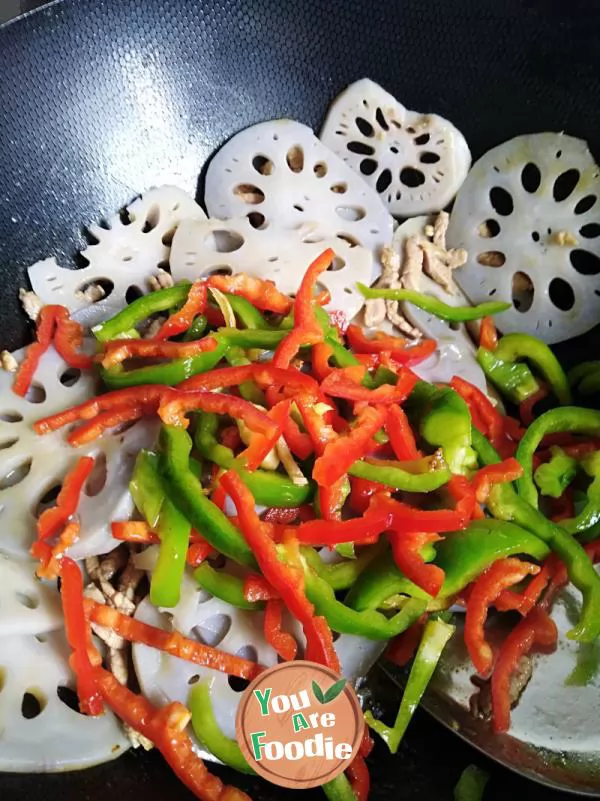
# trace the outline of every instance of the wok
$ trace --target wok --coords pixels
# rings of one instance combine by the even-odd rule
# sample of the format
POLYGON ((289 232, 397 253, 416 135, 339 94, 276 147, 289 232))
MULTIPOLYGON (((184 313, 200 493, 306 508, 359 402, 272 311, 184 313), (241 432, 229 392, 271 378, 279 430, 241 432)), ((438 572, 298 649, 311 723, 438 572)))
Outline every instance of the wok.
MULTIPOLYGON (((600 154, 600 53, 597 44, 598 11, 587 0, 503 0, 370 0, 260 0, 58 0, 0 30, 0 334, 3 348, 18 348, 31 337, 17 298, 18 287, 26 285, 26 266, 53 253, 63 266, 77 267, 76 253, 84 244, 82 225, 105 218, 149 187, 170 182, 201 196, 203 168, 212 151, 238 129, 265 119, 287 115, 318 128, 329 101, 347 84, 365 75, 382 84, 409 108, 435 111, 452 120, 466 136, 475 158, 491 147, 517 134, 558 129, 586 139, 597 158, 600 154)), ((411 801, 448 798, 463 768, 473 760, 493 773, 485 801, 500 801, 527 796, 532 801, 574 797, 536 785, 488 761, 420 710, 397 756, 391 757, 379 743, 372 759, 373 801, 400 796, 411 801)), ((187 794, 157 755, 130 753, 108 765, 69 775, 0 775, 0 798, 83 798, 156 799, 187 794)), ((284 790, 213 767, 261 801, 282 797, 284 790)), ((371 686, 383 709, 397 704, 397 690, 377 668, 371 686)), ((593 349, 599 342, 597 330, 560 348, 562 356, 593 349)), ((319 790, 302 797, 321 798, 319 790)))

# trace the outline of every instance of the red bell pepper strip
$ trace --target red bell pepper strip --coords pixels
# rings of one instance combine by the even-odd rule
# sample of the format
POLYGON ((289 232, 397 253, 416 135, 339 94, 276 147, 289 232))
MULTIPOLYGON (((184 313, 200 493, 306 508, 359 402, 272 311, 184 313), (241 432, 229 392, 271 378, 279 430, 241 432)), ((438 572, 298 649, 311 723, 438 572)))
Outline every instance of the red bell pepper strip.
POLYGON ((526 616, 533 608, 539 600, 550 580, 552 572, 547 560, 542 566, 538 574, 532 578, 525 589, 520 593, 507 589, 503 590, 493 604, 498 611, 518 611, 522 616, 526 616))
POLYGON ((458 376, 453 376, 449 386, 456 391, 466 402, 471 412, 474 424, 489 438, 491 443, 504 459, 514 455, 515 448, 514 443, 507 437, 503 417, 481 390, 458 376), (478 420, 482 420, 485 428, 479 428, 478 420))
POLYGON ((385 651, 385 659, 400 667, 404 667, 414 656, 421 640, 426 620, 426 615, 423 615, 420 619, 407 629, 392 640, 385 651))
POLYGON ((312 442, 315 453, 319 456, 323 455, 326 445, 336 439, 336 434, 332 427, 327 423, 324 416, 315 411, 313 401, 304 397, 297 397, 296 404, 302 417, 303 422, 307 432, 312 442))
POLYGON ((525 429, 522 428, 517 420, 509 416, 505 416, 503 421, 505 431, 508 437, 514 441, 519 442, 525 434, 525 429))
POLYGON ((266 641, 284 661, 291 661, 296 657, 297 649, 297 645, 296 641, 292 635, 282 629, 283 609, 283 602, 279 599, 271 599, 267 601, 264 614, 264 635, 266 641))
POLYGON ((323 452, 315 462, 313 470, 313 479, 321 486, 329 486, 346 474, 349 468, 355 461, 365 455, 373 436, 382 427, 386 417, 386 411, 382 408, 366 407, 359 417, 355 425, 347 435, 338 437, 327 444, 323 452))
POLYGON ((346 313, 340 310, 334 310, 329 312, 329 318, 331 325, 335 327, 341 336, 344 336, 347 330, 349 323, 346 313))
MULTIPOLYGON (((103 713, 104 709, 100 692, 90 657, 89 648, 91 640, 84 611, 83 580, 81 571, 77 563, 68 557, 63 557, 61 561, 61 599, 65 622, 65 627, 67 639, 73 652, 69 660, 77 679, 77 689, 81 713, 96 716, 103 713)), ((94 660, 98 665, 100 658, 96 651, 94 660)))
POLYGON ((263 280, 245 273, 237 273, 233 275, 212 275, 207 280, 207 285, 222 292, 242 296, 258 309, 286 316, 292 308, 292 300, 278 290, 274 282, 267 280, 263 280))
POLYGON ((538 381, 540 383, 540 387, 538 391, 531 395, 519 405, 519 416, 522 424, 526 427, 532 424, 535 418, 534 412, 534 408, 536 404, 548 396, 549 392, 547 385, 538 381))
POLYGON ((306 346, 313 345, 323 341, 323 335, 321 331, 317 332, 300 328, 294 328, 280 343, 276 349, 273 356, 272 365, 279 368, 289 368, 290 364, 297 354, 301 347, 306 346))
POLYGON ((185 303, 180 309, 172 314, 165 322, 159 330, 155 337, 156 340, 163 340, 183 333, 189 329, 197 316, 205 313, 207 305, 207 294, 206 283, 203 281, 196 281, 191 286, 185 303))
POLYGON ((329 360, 333 354, 333 349, 325 342, 320 342, 312 346, 311 357, 312 371, 316 379, 320 382, 327 378, 334 368, 329 364, 329 360))
POLYGON ((234 452, 234 453, 240 449, 243 444, 237 425, 231 425, 222 429, 219 435, 219 442, 222 444, 234 452))
POLYGON ((65 527, 61 533, 56 544, 52 548, 46 541, 36 540, 31 547, 30 552, 33 557, 40 560, 40 564, 36 571, 36 575, 41 579, 52 580, 59 577, 61 570, 61 564, 62 558, 67 549, 73 545, 79 537, 80 527, 79 523, 75 522, 70 522, 65 527))
POLYGON ((47 540, 57 535, 64 526, 68 523, 71 516, 75 514, 83 487, 90 475, 94 466, 94 457, 81 457, 74 468, 66 476, 56 501, 56 505, 43 511, 37 522, 37 532, 39 540, 47 540))
POLYGON ((540 570, 539 566, 524 562, 514 558, 506 558, 495 562, 477 579, 471 589, 467 603, 464 634, 465 642, 468 652, 477 672, 484 677, 488 676, 493 664, 493 650, 485 638, 484 628, 488 613, 488 609, 495 601, 503 590, 519 582, 527 575, 536 575, 540 570))
POLYGON ((518 666, 520 659, 536 647, 549 652, 555 648, 558 634, 556 624, 541 607, 535 606, 527 616, 523 618, 508 636, 502 645, 498 654, 495 669, 491 678, 492 712, 492 724, 494 732, 499 733, 508 731, 510 724, 511 699, 510 694, 510 682, 512 674, 518 666))
POLYGON ((85 599, 84 604, 89 619, 97 624, 111 629, 128 641, 141 643, 190 662, 241 678, 251 680, 260 674, 264 668, 254 661, 233 655, 191 639, 185 637, 176 631, 166 631, 130 617, 113 608, 98 603, 90 599, 85 599))
POLYGON ((368 767, 363 756, 358 754, 348 768, 346 772, 351 785, 352 789, 357 801, 367 801, 370 790, 370 777, 368 767))
POLYGON ((208 542, 192 542, 188 548, 186 555, 186 563, 193 568, 197 567, 209 557, 214 550, 208 542))
POLYGON ((56 350, 63 359, 72 367, 80 369, 90 369, 93 364, 92 357, 86 354, 77 352, 83 340, 83 329, 81 325, 70 318, 68 310, 64 306, 56 305, 47 305, 41 309, 38 317, 36 333, 36 342, 29 346, 25 358, 18 369, 13 387, 13 391, 22 397, 26 395, 29 389, 40 360, 52 342, 53 337, 56 350))
POLYGON ((420 455, 416 445, 415 437, 409 422, 403 409, 399 406, 392 406, 389 410, 384 426, 396 457, 400 461, 404 461, 418 459, 420 455))
POLYGON ((319 392, 319 385, 312 377, 293 368, 280 369, 272 363, 267 364, 257 363, 231 367, 219 368, 193 376, 176 386, 178 390, 206 390, 221 389, 233 386, 238 386, 247 381, 254 381, 262 388, 282 387, 290 396, 299 393, 316 396, 319 392))
POLYGON ((156 410, 153 408, 149 409, 142 405, 131 405, 119 408, 116 408, 106 412, 101 413, 86 423, 78 427, 68 435, 67 442, 74 447, 79 447, 95 440, 101 436, 107 430, 123 424, 135 421, 146 415, 156 410))
POLYGON ((391 544, 394 561, 403 574, 410 580, 433 597, 437 596, 444 582, 445 574, 441 568, 433 564, 426 563, 421 556, 421 551, 424 545, 441 539, 438 534, 418 532, 403 533, 389 532, 388 537, 391 544))
POLYGON ((294 302, 294 324, 296 329, 301 329, 315 333, 323 334, 315 315, 313 305, 313 290, 320 275, 330 267, 335 257, 334 251, 330 248, 319 255, 309 266, 303 277, 294 302))
POLYGON ((401 371, 396 385, 384 384, 372 390, 360 384, 367 370, 361 365, 350 367, 332 370, 328 376, 324 379, 321 385, 321 390, 327 395, 355 401, 362 401, 374 404, 395 404, 403 402, 413 390, 418 378, 410 371, 401 371))
POLYGON ((279 560, 276 546, 265 531, 255 511, 254 498, 235 471, 230 470, 222 476, 221 483, 235 504, 239 519, 239 526, 246 540, 253 551, 265 578, 279 594, 289 610, 302 624, 307 642, 306 658, 325 664, 335 670, 339 670, 339 662, 335 653, 331 632, 324 618, 315 618, 313 605, 308 601, 304 589, 304 574, 301 567, 283 563, 279 560))
POLYGON ((487 316, 482 319, 480 327, 480 338, 479 343, 481 347, 492 352, 497 347, 498 341, 497 332, 493 318, 492 316, 487 316))
POLYGON ((185 730, 191 716, 188 710, 179 702, 175 702, 159 709, 155 707, 143 696, 135 694, 122 684, 109 672, 97 666, 94 670, 94 677, 100 692, 106 703, 121 720, 153 742, 174 772, 186 787, 201 801, 251 801, 249 796, 236 788, 225 785, 219 778, 208 772, 204 763, 196 754, 192 743, 185 730))
POLYGON ((352 511, 357 515, 362 515, 368 508, 373 495, 382 492, 390 493, 390 488, 375 482, 364 479, 363 478, 349 477, 351 489, 349 499, 349 504, 352 511))
POLYGON ((300 518, 306 520, 314 518, 314 513, 310 504, 304 504, 302 507, 286 508, 273 507, 266 510, 262 516, 262 521, 272 523, 289 525, 295 522, 300 518))
POLYGON ((347 478, 343 476, 332 484, 318 487, 319 507, 322 519, 328 521, 341 520, 342 516, 342 511, 347 495, 347 478))
POLYGON ((137 339, 112 340, 105 344, 105 351, 101 361, 102 366, 107 369, 132 358, 152 358, 181 359, 194 357, 201 353, 214 350, 218 344, 214 337, 208 336, 202 339, 190 342, 183 342, 137 339))
POLYGON ((280 595, 261 574, 251 573, 246 576, 244 583, 243 593, 246 600, 250 602, 255 602, 275 600, 279 599, 280 595))
POLYGON ((575 511, 573 493, 572 487, 568 487, 558 499, 550 499, 551 503, 552 516, 551 518, 553 522, 559 522, 565 519, 569 519, 575 517, 575 511))
POLYGON ((369 337, 360 326, 351 323, 346 331, 346 335, 349 345, 355 353, 369 354, 373 353, 380 354, 386 353, 393 360, 403 365, 417 364, 425 360, 435 352, 437 345, 434 340, 425 340, 417 345, 406 347, 407 341, 403 338, 391 336, 377 331, 373 337, 369 337))
POLYGON ((289 414, 282 422, 282 432, 285 440, 292 453, 298 458, 302 460, 307 459, 313 452, 313 446, 310 437, 307 433, 300 430, 296 422, 289 414))
POLYGON ((71 318, 67 309, 62 306, 57 306, 55 314, 56 326, 54 337, 54 347, 59 354, 69 366, 83 370, 92 368, 93 364, 93 360, 91 356, 77 351, 83 342, 84 334, 84 330, 81 324, 71 318))
POLYGON ((135 406, 144 408, 147 413, 158 408, 161 397, 170 391, 163 385, 143 385, 141 386, 112 391, 93 398, 83 403, 38 421, 33 426, 36 433, 42 435, 58 429, 81 420, 90 420, 103 412, 135 406))
POLYGON ((373 739, 370 734, 370 730, 367 724, 365 722, 363 736, 359 749, 359 754, 363 757, 368 757, 372 751, 375 744, 373 739))
POLYGON ((523 474, 523 469, 519 462, 513 457, 511 457, 498 464, 488 465, 483 467, 477 472, 472 481, 476 499, 478 503, 486 503, 488 498, 491 487, 494 484, 514 481, 523 474))
POLYGON ((24 359, 21 363, 17 372, 13 386, 13 392, 24 398, 29 389, 40 360, 51 344, 55 326, 55 313, 58 306, 44 306, 40 311, 37 321, 36 334, 36 342, 29 346, 24 359))

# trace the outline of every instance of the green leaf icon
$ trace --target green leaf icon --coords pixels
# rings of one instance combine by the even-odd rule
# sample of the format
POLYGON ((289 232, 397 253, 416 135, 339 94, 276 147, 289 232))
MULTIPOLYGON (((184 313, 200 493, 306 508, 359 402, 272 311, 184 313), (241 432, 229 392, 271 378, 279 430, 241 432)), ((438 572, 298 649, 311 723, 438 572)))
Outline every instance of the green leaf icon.
POLYGON ((317 682, 313 680, 312 683, 312 687, 313 693, 318 702, 322 704, 325 703, 325 697, 320 687, 317 682))
POLYGON ((332 701, 336 698, 342 693, 344 688, 346 684, 346 680, 347 679, 343 678, 336 682, 326 691, 324 695, 324 699, 323 703, 328 703, 332 701))

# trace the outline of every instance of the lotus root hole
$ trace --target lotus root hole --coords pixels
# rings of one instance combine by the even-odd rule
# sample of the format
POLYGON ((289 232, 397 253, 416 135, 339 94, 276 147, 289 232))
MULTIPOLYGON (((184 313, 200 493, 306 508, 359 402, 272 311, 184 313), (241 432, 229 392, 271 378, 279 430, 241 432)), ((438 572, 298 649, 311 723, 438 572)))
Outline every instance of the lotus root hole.
POLYGON ((480 253, 477 258, 478 263, 482 265, 495 268, 503 266, 506 260, 504 253, 497 251, 485 251, 487 252, 480 253))
POLYGON ((195 626, 193 630, 199 641, 208 646, 214 647, 221 643, 228 633, 232 625, 232 621, 230 615, 220 614, 216 614, 203 621, 200 625, 195 626))
POLYGON ((573 168, 561 173, 555 180, 553 188, 553 197, 556 202, 561 202, 567 199, 572 193, 579 182, 580 174, 579 170, 573 168))
POLYGON ((530 162, 525 165, 521 173, 521 182, 524 189, 529 193, 534 194, 539 188, 541 181, 541 174, 539 168, 534 163, 530 162))
POLYGON ((513 275, 512 284, 512 298, 513 304, 516 310, 522 313, 526 312, 531 308, 534 297, 534 286, 529 276, 525 272, 518 271, 513 275))
POLYGON ((230 253, 238 250, 243 246, 245 239, 235 231, 225 229, 221 229, 210 232, 204 240, 204 245, 209 249, 219 253, 230 253))
POLYGON ((569 257, 572 265, 575 270, 582 275, 590 276, 591 275, 596 275, 600 273, 600 258, 594 254, 582 249, 577 249, 570 252, 569 257))
POLYGON ((274 171, 275 168, 273 162, 267 157, 261 154, 257 154, 252 160, 252 166, 260 175, 267 176, 271 175, 274 171))
POLYGON ((298 145, 293 145, 288 151, 286 155, 286 161, 290 170, 295 173, 301 173, 304 167, 304 152, 302 147, 298 145))
POLYGON ((549 297, 551 302, 559 309, 566 312, 573 308, 575 301, 574 291, 569 283, 560 277, 556 277, 550 282, 549 289, 549 297))
POLYGON ((502 216, 508 216, 513 213, 514 206, 512 197, 508 191, 501 187, 493 187, 490 191, 489 195, 491 204, 496 213, 502 216))
POLYGON ((261 203, 265 200, 265 194, 259 187, 253 184, 248 184, 239 184, 234 187, 233 194, 244 203, 252 205, 257 205, 261 203))

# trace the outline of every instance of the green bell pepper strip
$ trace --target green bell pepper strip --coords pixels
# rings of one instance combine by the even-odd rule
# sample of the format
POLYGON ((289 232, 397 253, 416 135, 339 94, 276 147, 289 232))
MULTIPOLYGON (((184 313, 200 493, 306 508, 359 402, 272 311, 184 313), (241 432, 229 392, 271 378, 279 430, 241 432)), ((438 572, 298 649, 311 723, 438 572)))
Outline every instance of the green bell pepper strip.
POLYGON ((343 772, 334 779, 322 785, 322 788, 328 801, 357 801, 356 796, 348 779, 343 772))
POLYGON ((387 551, 387 543, 382 539, 377 544, 363 548, 355 558, 335 563, 325 563, 313 548, 302 546, 301 552, 309 567, 328 583, 335 592, 347 589, 353 585, 361 574, 383 551, 387 551))
POLYGON ((505 397, 514 403, 519 404, 526 400, 532 395, 539 391, 539 384, 527 365, 521 362, 506 362, 498 358, 496 353, 480 347, 477 352, 476 357, 486 376, 505 397))
POLYGON ((129 370, 125 370, 120 366, 107 369, 101 368, 100 373, 103 381, 111 389, 117 389, 148 384, 161 384, 169 386, 174 386, 194 375, 208 371, 215 367, 225 354, 228 346, 225 342, 219 341, 215 349, 201 353, 197 356, 173 360, 169 362, 129 370))
POLYGON ((414 473, 404 470, 399 462, 395 465, 389 461, 383 465, 379 465, 374 461, 357 460, 349 469, 348 473, 352 476, 372 481, 403 491, 419 493, 427 493, 435 490, 446 484, 451 478, 450 468, 444 467, 420 473, 414 473))
MULTIPOLYGON (((444 570, 445 578, 437 598, 441 600, 453 597, 476 578, 496 560, 523 553, 540 560, 548 555, 549 549, 545 542, 530 532, 511 523, 486 518, 482 520, 472 521, 466 529, 445 535, 445 539, 436 544, 436 555, 433 562, 444 570)), ((429 595, 406 578, 386 552, 364 571, 344 601, 357 610, 380 608, 387 599, 396 594, 406 594, 428 599, 429 595)))
POLYGON ((200 586, 212 595, 228 603, 232 606, 243 609, 253 611, 264 609, 265 604, 261 602, 251 602, 246 600, 243 590, 244 586, 243 579, 224 572, 213 569, 208 562, 203 562, 193 573, 195 579, 200 586))
POLYGON ((247 763, 237 742, 225 736, 219 727, 214 714, 210 692, 210 683, 206 681, 200 681, 191 688, 188 698, 188 704, 191 714, 191 721, 194 732, 198 740, 209 752, 226 765, 246 774, 255 775, 254 771, 247 763))
POLYGON ((568 373, 568 378, 571 385, 576 386, 579 393, 583 395, 590 395, 600 392, 600 361, 588 361, 578 365, 568 373))
POLYGON ((378 298, 401 302, 406 301, 427 312, 443 320, 451 322, 465 322, 478 320, 507 310, 512 307, 510 303, 496 301, 483 303, 476 306, 452 306, 432 296, 409 289, 375 289, 358 282, 357 286, 362 295, 367 299, 378 298))
POLYGON ((239 329, 225 327, 217 329, 217 338, 222 339, 228 346, 235 346, 245 349, 252 349, 275 350, 279 344, 287 335, 287 331, 283 330, 255 329, 239 329))
POLYGON ((552 390, 561 405, 566 405, 572 402, 571 392, 566 375, 558 360, 547 344, 532 335, 521 333, 512 333, 501 337, 493 354, 497 359, 509 363, 524 360, 528 361, 535 366, 552 390))
POLYGON ((193 341, 201 338, 206 330, 208 324, 207 319, 204 315, 201 314, 195 317, 189 329, 183 334, 182 341, 186 342, 193 341))
POLYGON ((165 495, 164 487, 158 468, 159 459, 157 455, 146 451, 139 451, 130 484, 130 490, 137 508, 143 514, 151 528, 156 532, 160 540, 159 555, 151 576, 150 587, 150 599, 155 606, 172 608, 178 604, 180 599, 180 589, 186 562, 186 556, 191 530, 191 526, 189 522, 165 495))
POLYGON ((454 789, 454 801, 482 801, 483 795, 490 775, 475 765, 469 765, 462 773, 457 784, 454 789))
POLYGON ((271 326, 267 322, 261 312, 249 301, 244 297, 230 293, 224 293, 235 315, 242 324, 248 329, 257 329, 270 330, 271 326))
MULTIPOLYGON (((264 393, 259 388, 252 380, 240 383, 239 388, 240 394, 245 400, 262 406, 266 406, 264 393)), ((232 346, 225 352, 225 360, 232 366, 241 366, 251 363, 242 349, 236 346, 232 346)))
POLYGON ((187 518, 195 529, 219 552, 241 564, 256 568, 257 563, 250 548, 239 531, 219 508, 206 497, 199 481, 190 469, 190 453, 193 441, 183 428, 163 425, 160 436, 161 453, 160 468, 165 484, 166 494, 187 518))
POLYGON ((522 466, 524 471, 522 477, 517 480, 517 491, 522 498, 534 507, 538 507, 538 494, 533 480, 532 469, 532 464, 534 453, 545 436, 552 433, 567 432, 594 435, 600 434, 600 411, 575 407, 563 407, 547 411, 539 417, 529 426, 518 447, 515 456, 522 466))
POLYGON ((98 341, 103 342, 118 338, 123 333, 133 328, 154 314, 171 309, 186 301, 192 283, 182 283, 169 288, 150 293, 135 300, 116 315, 94 327, 92 331, 98 341))
POLYGON ((578 537, 579 541, 584 542, 592 541, 600 523, 600 450, 583 457, 580 463, 583 470, 593 479, 586 491, 586 502, 583 508, 575 517, 562 520, 559 525, 572 534, 585 534, 578 537))
MULTIPOLYGON (((500 520, 512 521, 534 533, 548 545, 559 557, 566 566, 569 579, 582 594, 583 598, 582 610, 578 624, 566 634, 568 638, 582 642, 593 642, 600 634, 600 577, 596 572, 592 563, 581 544, 561 527, 551 522, 536 508, 516 492, 510 482, 493 485, 488 498, 488 507, 493 515, 500 520)), ((473 444, 483 464, 499 463, 501 459, 491 444, 474 427, 473 434, 473 444)), ((536 421, 529 429, 526 436, 538 422, 552 412, 548 412, 536 421)), ((564 413, 570 410, 562 408, 554 411, 564 413)))
POLYGON ((559 498, 571 483, 575 477, 577 472, 577 460, 570 456, 560 447, 554 446, 550 449, 551 455, 551 459, 546 463, 541 464, 534 473, 534 480, 542 495, 555 498, 559 498))
POLYGON ((374 610, 356 611, 336 599, 334 589, 314 571, 307 567, 305 571, 305 588, 306 596, 315 608, 315 614, 325 617, 331 629, 337 632, 351 634, 374 640, 389 640, 412 625, 426 609, 426 601, 416 598, 409 599, 400 611, 390 618, 374 610))
POLYGON ((455 631, 455 627, 438 619, 428 621, 425 626, 420 644, 414 659, 394 726, 390 727, 375 719, 370 711, 365 713, 365 721, 386 743, 391 753, 396 753, 400 743, 430 681, 444 649, 447 643, 455 631))
POLYGON ((420 380, 415 386, 406 403, 407 411, 416 413, 420 435, 433 447, 441 447, 446 461, 452 473, 464 473, 476 465, 476 456, 471 446, 471 417, 467 404, 455 391, 448 387, 439 388, 420 380))
POLYGON ((216 438, 216 432, 218 428, 218 419, 216 415, 202 413, 197 415, 197 423, 195 435, 195 444, 198 450, 203 457, 223 469, 235 469, 242 480, 251 491, 257 504, 269 507, 295 508, 310 501, 314 492, 314 485, 311 481, 305 485, 297 485, 284 475, 275 472, 258 469, 254 471, 248 471, 237 463, 234 453, 231 449, 219 443, 216 438))
POLYGON ((356 560, 356 555, 355 546, 353 542, 347 542, 343 543, 340 543, 334 546, 336 553, 345 559, 350 560, 356 560))

